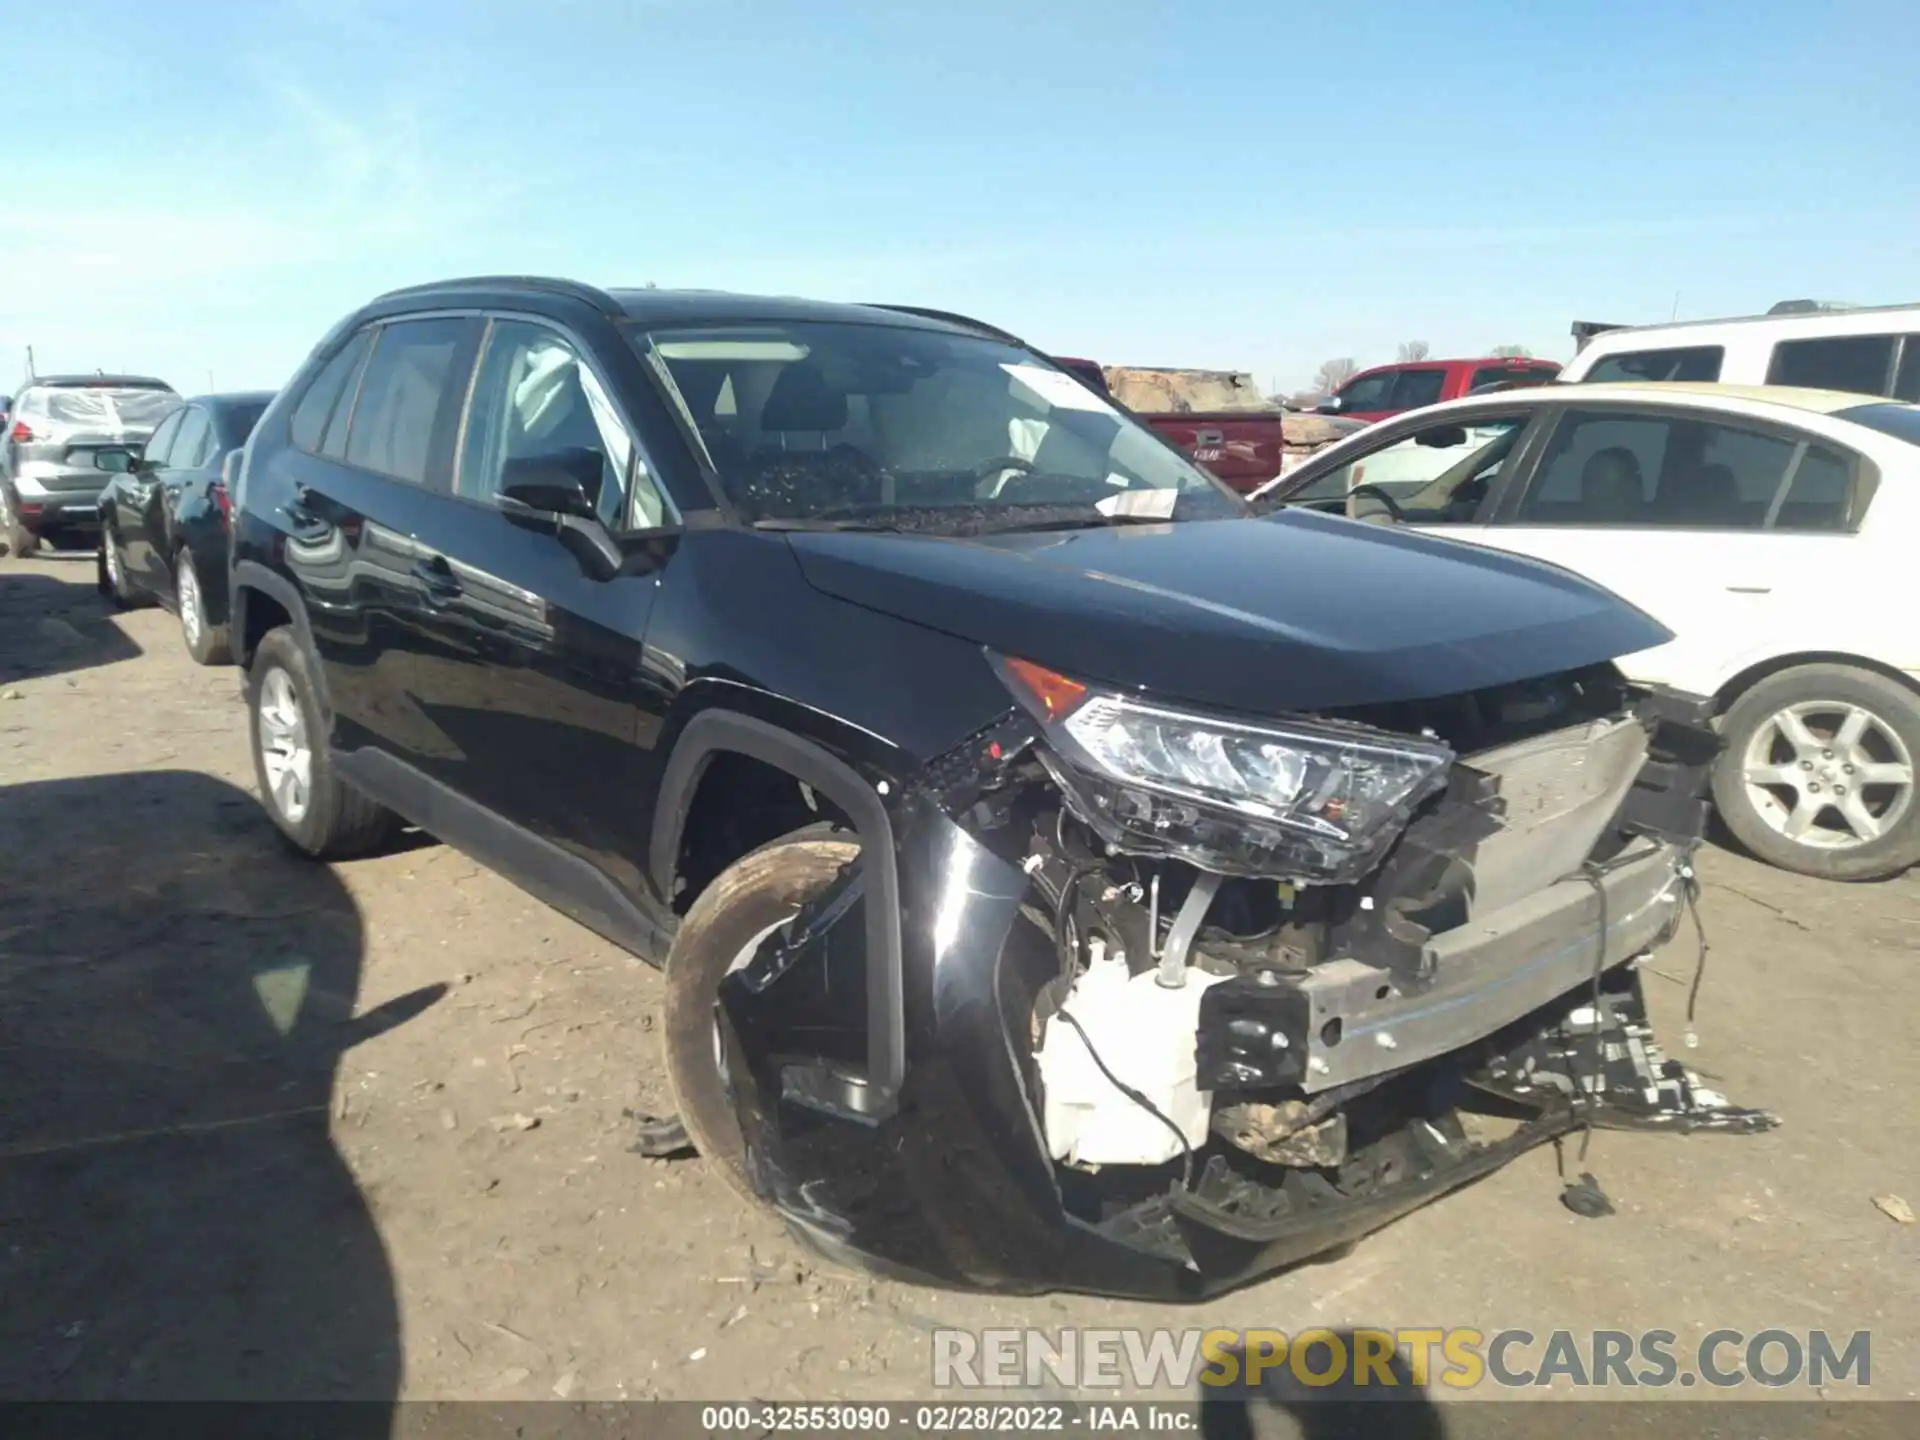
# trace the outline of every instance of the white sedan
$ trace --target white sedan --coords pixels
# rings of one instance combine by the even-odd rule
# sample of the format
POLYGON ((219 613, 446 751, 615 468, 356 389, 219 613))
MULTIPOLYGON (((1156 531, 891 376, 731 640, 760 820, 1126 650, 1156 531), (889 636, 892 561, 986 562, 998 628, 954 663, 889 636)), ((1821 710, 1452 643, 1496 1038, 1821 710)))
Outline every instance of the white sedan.
POLYGON ((1341 511, 1553 562, 1602 583, 1663 621, 1676 639, 1618 662, 1629 677, 1717 697, 1725 746, 1713 792, 1724 823, 1752 853, 1788 870, 1842 880, 1880 879, 1920 862, 1920 807, 1914 769, 1920 753, 1920 406, 1834 392, 1692 384, 1546 386, 1451 402, 1398 417, 1330 447, 1255 498, 1341 511))

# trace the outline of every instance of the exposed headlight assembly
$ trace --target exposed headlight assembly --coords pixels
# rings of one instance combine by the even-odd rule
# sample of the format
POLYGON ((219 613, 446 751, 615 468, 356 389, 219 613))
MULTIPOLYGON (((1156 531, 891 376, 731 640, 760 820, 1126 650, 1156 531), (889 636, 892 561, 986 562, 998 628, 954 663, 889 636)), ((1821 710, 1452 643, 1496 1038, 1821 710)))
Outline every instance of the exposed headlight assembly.
POLYGON ((1438 742, 1332 722, 1292 719, 1262 722, 1183 709, 1092 687, 1022 659, 995 656, 995 663, 1012 693, 1044 728, 1040 755, 1076 812, 1110 845, 1135 853, 1173 856, 1218 873, 1283 877, 1319 883, 1348 883, 1371 871, 1422 800, 1444 786, 1454 752, 1438 742))

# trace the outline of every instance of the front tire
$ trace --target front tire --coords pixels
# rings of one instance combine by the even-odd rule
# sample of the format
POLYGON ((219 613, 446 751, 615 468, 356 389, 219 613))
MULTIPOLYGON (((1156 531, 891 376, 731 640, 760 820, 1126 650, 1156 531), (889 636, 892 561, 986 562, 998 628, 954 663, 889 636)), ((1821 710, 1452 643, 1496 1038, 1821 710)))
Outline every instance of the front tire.
POLYGON ((215 625, 208 620, 204 597, 191 550, 183 545, 176 556, 174 573, 176 597, 184 643, 191 657, 199 664, 205 666, 225 665, 232 662, 227 625, 215 625))
POLYGON ((126 574, 117 542, 111 530, 103 525, 101 530, 96 559, 98 585, 101 592, 119 609, 137 608, 150 603, 149 597, 132 585, 126 574))
POLYGON ((1728 829, 1754 856, 1795 873, 1842 881, 1871 881, 1893 876, 1920 862, 1920 789, 1916 788, 1916 760, 1920 758, 1920 696, 1901 683, 1876 672, 1839 664, 1811 664, 1784 670, 1749 688, 1726 712, 1722 728, 1726 745, 1712 781, 1715 802, 1728 829))
POLYGON ((260 642, 248 673, 249 732, 261 802, 286 839, 303 854, 325 860, 350 858, 376 849, 393 834, 396 816, 350 787, 334 771, 311 661, 290 626, 271 630, 260 642))
POLYGON ((729 1187, 748 1201, 759 1201, 746 1168, 746 1153, 727 1079, 716 1051, 716 1010, 719 986, 726 975, 756 952, 768 933, 793 917, 806 900, 828 886, 859 853, 859 844, 843 840, 791 837, 754 851, 722 872, 698 897, 679 926, 666 966, 666 996, 663 1013, 667 1072, 673 1100, 690 1139, 729 1187))

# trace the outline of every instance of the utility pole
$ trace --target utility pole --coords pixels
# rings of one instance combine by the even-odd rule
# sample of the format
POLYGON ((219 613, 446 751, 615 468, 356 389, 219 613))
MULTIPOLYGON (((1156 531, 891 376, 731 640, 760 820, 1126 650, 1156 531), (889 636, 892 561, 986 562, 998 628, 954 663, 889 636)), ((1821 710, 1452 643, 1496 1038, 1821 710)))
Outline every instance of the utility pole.
POLYGON ((30 381, 36 376, 33 346, 29 345, 26 348, 27 379, 30 381))

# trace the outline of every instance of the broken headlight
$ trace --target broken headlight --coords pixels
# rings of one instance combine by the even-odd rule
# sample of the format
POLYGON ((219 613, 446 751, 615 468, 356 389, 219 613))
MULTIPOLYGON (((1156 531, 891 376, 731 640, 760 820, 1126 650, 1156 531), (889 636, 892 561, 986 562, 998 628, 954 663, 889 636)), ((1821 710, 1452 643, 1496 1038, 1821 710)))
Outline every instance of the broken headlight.
POLYGON ((1453 752, 1440 742, 1314 719, 1255 721, 1179 708, 1088 686, 1028 661, 996 656, 996 665, 1011 690, 1043 727, 1042 759, 1066 794, 1070 807, 1108 843, 1128 852, 1174 856, 1211 871, 1328 883, 1348 883, 1370 872, 1422 799, 1444 786, 1453 752))

